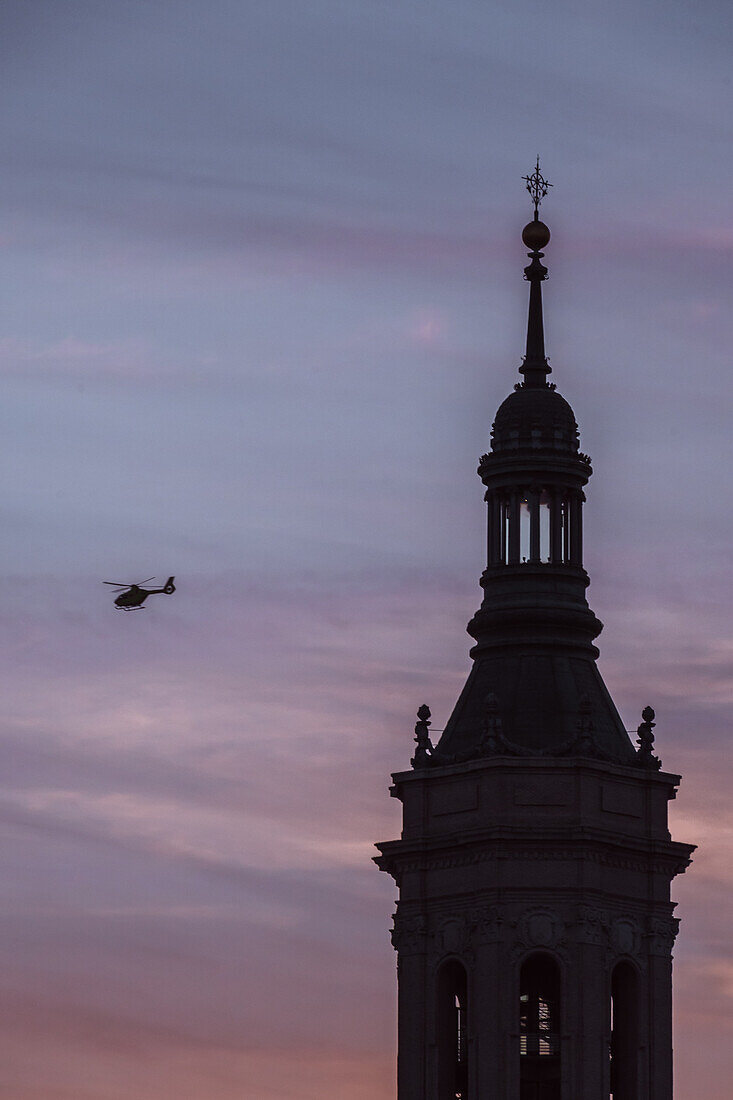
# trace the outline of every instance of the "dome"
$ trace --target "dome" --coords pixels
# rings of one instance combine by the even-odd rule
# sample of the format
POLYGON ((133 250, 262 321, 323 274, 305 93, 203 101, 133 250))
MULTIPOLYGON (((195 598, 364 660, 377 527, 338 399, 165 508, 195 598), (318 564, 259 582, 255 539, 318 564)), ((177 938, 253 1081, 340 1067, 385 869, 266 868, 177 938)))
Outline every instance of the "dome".
POLYGON ((494 452, 517 450, 521 448, 543 448, 577 454, 579 443, 578 428, 572 408, 564 398, 551 386, 520 386, 499 406, 492 429, 492 448, 494 452))

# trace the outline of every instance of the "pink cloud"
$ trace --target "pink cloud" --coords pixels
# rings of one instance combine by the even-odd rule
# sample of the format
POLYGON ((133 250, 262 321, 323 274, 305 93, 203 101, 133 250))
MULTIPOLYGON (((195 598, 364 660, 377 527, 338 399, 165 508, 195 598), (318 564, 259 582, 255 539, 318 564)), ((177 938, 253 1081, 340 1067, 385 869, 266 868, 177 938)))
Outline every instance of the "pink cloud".
MULTIPOLYGON (((370 865, 371 843, 398 833, 398 806, 386 795, 390 771, 408 765, 416 705, 427 700, 441 729, 468 668, 465 622, 475 605, 474 588, 437 571, 391 578, 354 576, 289 586, 239 577, 188 587, 187 599, 145 619, 115 617, 105 603, 68 618, 41 584, 3 607, 3 627, 10 637, 22 622, 25 641, 9 651, 0 678, 6 711, 4 785, 0 824, 20 862, 3 881, 17 883, 7 902, 4 988, 25 1000, 16 1021, 26 1037, 14 1045, 12 1069, 30 1100, 95 1087, 94 1100, 118 1100, 124 1083, 144 1099, 238 1097, 315 1100, 320 1091, 386 1100, 394 1095, 394 961, 387 935, 395 888, 370 865), (71 1034, 53 1037, 65 1019, 81 1021, 71 1034), (31 1055, 42 1044, 50 1056, 39 1068, 31 1055), (273 1056, 271 1034, 276 1034, 283 1053, 273 1056)), ((654 703, 659 715, 658 746, 666 767, 686 774, 673 816, 675 837, 701 845, 693 866, 673 887, 683 925, 676 952, 679 1080, 688 1084, 700 1074, 700 1051, 719 1067, 730 1059, 727 1040, 698 1007, 706 996, 720 1014, 729 1013, 730 961, 725 905, 733 862, 733 824, 726 806, 730 770, 723 757, 710 769, 719 716, 727 712, 730 649, 725 615, 716 628, 698 623, 695 602, 627 604, 620 589, 608 627, 603 659, 607 680, 631 727, 637 704, 654 703)), ((712 1078, 705 1100, 720 1100, 712 1078)))

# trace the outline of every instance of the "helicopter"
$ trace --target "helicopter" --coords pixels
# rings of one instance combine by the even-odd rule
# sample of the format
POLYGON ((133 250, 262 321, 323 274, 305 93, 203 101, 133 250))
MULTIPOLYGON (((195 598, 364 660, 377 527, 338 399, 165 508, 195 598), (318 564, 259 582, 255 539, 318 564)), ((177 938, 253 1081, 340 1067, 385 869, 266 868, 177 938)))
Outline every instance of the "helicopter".
POLYGON ((111 585, 121 590, 114 600, 115 605, 118 609, 129 610, 140 609, 149 595, 162 593, 170 595, 175 592, 174 577, 170 576, 163 587, 150 589, 146 589, 141 586, 156 578, 152 577, 143 581, 131 584, 116 582, 101 582, 104 584, 111 585))

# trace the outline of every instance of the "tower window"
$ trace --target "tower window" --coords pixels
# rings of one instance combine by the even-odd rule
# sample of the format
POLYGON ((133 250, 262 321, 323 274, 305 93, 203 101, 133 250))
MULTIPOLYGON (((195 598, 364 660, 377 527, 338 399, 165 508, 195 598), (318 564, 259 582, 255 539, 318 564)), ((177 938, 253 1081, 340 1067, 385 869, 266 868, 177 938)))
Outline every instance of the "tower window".
POLYGON ((526 562, 530 561, 531 555, 531 516, 530 503, 528 497, 523 497, 520 503, 520 553, 522 562, 526 562))
POLYGON ((459 1064, 464 1064, 466 1060, 465 1010, 465 1004, 461 1004, 461 999, 456 994, 455 1002, 456 1049, 457 1047, 456 1059, 459 1064))
POLYGON ((457 960, 450 960, 442 965, 438 973, 437 990, 437 1031, 439 1096, 440 1100, 468 1100, 467 977, 464 967, 457 960))
POLYGON ((615 968, 612 975, 611 994, 611 1035, 610 1094, 613 1100, 637 1100, 638 1062, 638 979, 636 970, 629 962, 621 962, 615 968))
POLYGON ((570 502, 566 497, 562 503, 562 560, 566 562, 570 562, 570 502))
POLYGON ((547 492, 535 490, 522 495, 519 508, 520 538, 519 536, 520 558, 521 562, 550 562, 550 527, 551 521, 550 510, 551 498, 547 492))
POLYGON ((501 559, 504 564, 510 562, 510 515, 511 509, 509 499, 504 499, 501 505, 501 541, 502 555, 501 559))
POLYGON ((558 966, 549 955, 534 955, 523 964, 520 975, 519 1014, 520 1100, 560 1100, 560 975, 558 966))
POLYGON ((551 498, 547 492, 543 491, 540 496, 539 519, 539 543, 540 561, 547 562, 551 561, 550 538, 551 512, 551 498))

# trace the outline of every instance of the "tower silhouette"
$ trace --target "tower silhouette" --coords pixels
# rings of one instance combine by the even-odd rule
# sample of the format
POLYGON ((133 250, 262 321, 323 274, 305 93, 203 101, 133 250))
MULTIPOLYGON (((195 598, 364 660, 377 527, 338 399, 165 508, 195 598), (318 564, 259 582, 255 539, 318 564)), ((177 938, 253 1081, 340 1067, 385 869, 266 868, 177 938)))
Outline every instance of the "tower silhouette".
POLYGON ((551 234, 537 212, 548 186, 537 163, 534 175, 526 177, 536 213, 521 235, 531 260, 524 270, 530 285, 527 343, 518 383, 496 413, 489 452, 479 460, 488 512, 487 567, 482 576, 483 602, 467 628, 474 640, 472 671, 436 747, 431 743, 429 707, 419 707, 412 769, 394 774, 391 793, 403 803, 402 838, 378 845, 377 865, 395 878, 400 894, 392 936, 398 959, 398 1100, 672 1100, 672 949, 678 925, 670 897, 670 880, 686 868, 695 847, 671 841, 667 820, 667 802, 674 798, 681 777, 663 771, 654 751, 654 711, 645 707, 635 749, 597 668, 594 640, 603 627, 586 602, 587 575, 583 567, 583 491, 592 473, 590 458, 579 450, 578 427, 571 407, 547 379, 542 310, 543 255, 551 234))

